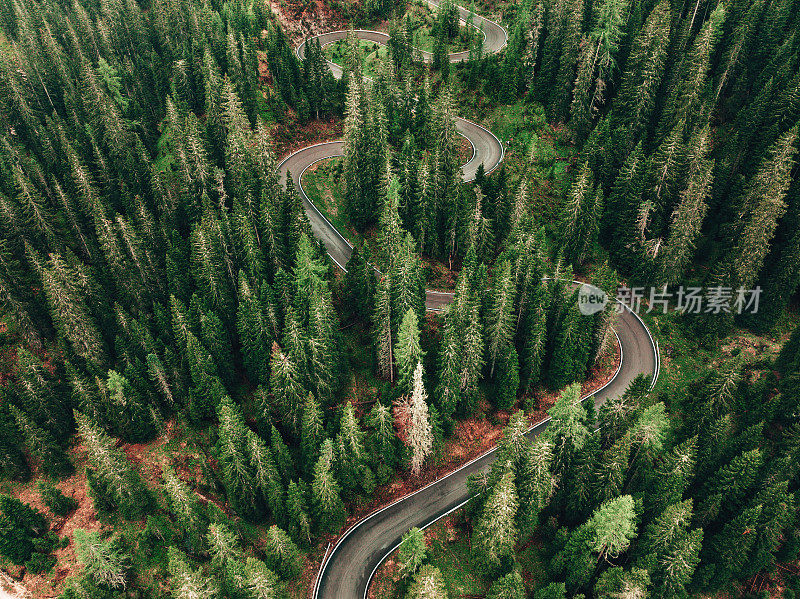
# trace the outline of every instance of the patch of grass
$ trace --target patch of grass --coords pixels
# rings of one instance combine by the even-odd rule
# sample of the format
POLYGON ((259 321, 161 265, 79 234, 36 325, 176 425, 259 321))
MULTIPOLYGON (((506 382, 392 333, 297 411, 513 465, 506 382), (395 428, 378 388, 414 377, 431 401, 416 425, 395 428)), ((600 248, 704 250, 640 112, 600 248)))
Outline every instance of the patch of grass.
MULTIPOLYGON (((365 40, 359 40, 358 47, 362 63, 364 76, 373 77, 377 72, 379 62, 384 61, 388 59, 388 48, 376 42, 365 40)), ((346 66, 349 50, 347 40, 341 40, 327 45, 323 48, 323 52, 326 58, 332 62, 340 66, 346 66)))
POLYGON ((355 245, 360 236, 344 214, 345 201, 344 194, 344 183, 341 177, 342 158, 337 157, 323 159, 305 171, 302 176, 301 181, 304 190, 310 200, 350 243, 355 245))
MULTIPOLYGON (((432 6, 421 0, 410 3, 404 16, 415 48, 429 52, 433 52, 436 40, 434 29, 436 14, 432 6)), ((472 39, 481 34, 475 28, 471 28, 461 25, 457 36, 448 43, 448 53, 458 52, 468 50, 472 39)))

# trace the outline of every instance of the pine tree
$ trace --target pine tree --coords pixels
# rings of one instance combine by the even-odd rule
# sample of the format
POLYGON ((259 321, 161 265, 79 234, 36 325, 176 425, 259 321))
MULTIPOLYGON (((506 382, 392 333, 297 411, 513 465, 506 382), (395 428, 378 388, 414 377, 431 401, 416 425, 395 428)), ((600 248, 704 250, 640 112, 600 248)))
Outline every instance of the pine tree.
POLYGON ((504 571, 513 559, 517 536, 516 519, 519 503, 515 485, 515 478, 512 469, 508 467, 504 475, 490 493, 483 508, 483 512, 474 525, 474 540, 476 548, 476 555, 485 571, 490 574, 494 574, 504 571))
POLYGON ((424 563, 427 556, 427 549, 424 534, 419 528, 414 527, 402 536, 402 540, 398 549, 398 560, 400 564, 400 570, 401 576, 405 578, 412 576, 417 573, 424 563))
POLYGON ((202 574, 202 569, 192 570, 183 553, 174 547, 168 547, 168 568, 173 596, 177 599, 193 599, 200 597, 214 598, 218 596, 218 591, 213 579, 202 574))
POLYGON ((344 521, 345 515, 345 508, 340 496, 340 487, 334 476, 333 469, 333 463, 334 455, 332 442, 328 438, 321 445, 320 456, 315 465, 312 487, 313 506, 315 511, 315 520, 319 530, 332 532, 338 529, 344 521))
POLYGON ((43 515, 37 510, 15 498, 5 495, 0 495, 0 554, 16 564, 24 564, 31 556, 35 547, 34 541, 46 531, 46 521, 43 515))
POLYGON ((439 569, 429 564, 423 566, 416 575, 411 584, 405 597, 407 599, 446 599, 448 597, 443 577, 439 569))
POLYGON ((425 355, 420 346, 420 331, 416 312, 410 308, 404 314, 398 333, 396 347, 393 353, 397 364, 398 372, 398 386, 401 391, 407 393, 411 391, 413 373, 416 367, 417 363, 421 362, 425 355))
POLYGON ((66 516, 77 508, 79 504, 72 496, 66 497, 53 483, 46 481, 40 481, 37 485, 37 490, 43 502, 52 513, 57 516, 66 516))
POLYGON ((412 451, 411 464, 412 475, 418 475, 421 469, 422 463, 432 450, 433 439, 427 404, 427 396, 422 379, 423 375, 422 363, 418 362, 413 376, 411 396, 408 401, 408 408, 410 420, 408 435, 408 444, 412 451))
POLYGON ((9 408, 23 437, 26 446, 31 455, 35 458, 40 468, 49 476, 60 477, 71 473, 74 468, 67 455, 48 432, 38 426, 21 410, 12 404, 9 404, 9 408))
POLYGON ((290 481, 287 491, 286 506, 290 528, 290 532, 296 540, 302 544, 307 546, 311 544, 312 537, 311 535, 312 521, 309 515, 307 506, 303 491, 300 485, 294 481, 290 481))
POLYGON ((513 338, 514 328, 513 313, 516 291, 511 272, 511 264, 507 261, 503 261, 497 266, 491 296, 491 303, 487 318, 485 331, 487 360, 490 370, 489 376, 493 378, 496 364, 499 357, 508 351, 508 346, 513 338))
POLYGON ((117 449, 113 440, 108 435, 81 413, 75 412, 75 419, 78 426, 78 432, 87 450, 88 458, 97 485, 119 510, 123 517, 135 520, 149 509, 152 499, 148 490, 121 450, 117 449))
POLYGON ((487 599, 525 599, 526 596, 525 585, 519 570, 515 570, 492 583, 486 596, 487 599))
POLYGON ((129 556, 123 555, 114 536, 104 540, 96 530, 92 532, 81 529, 76 529, 74 534, 75 542, 75 550, 78 561, 83 564, 83 572, 94 579, 98 583, 106 587, 117 590, 126 588, 129 556))

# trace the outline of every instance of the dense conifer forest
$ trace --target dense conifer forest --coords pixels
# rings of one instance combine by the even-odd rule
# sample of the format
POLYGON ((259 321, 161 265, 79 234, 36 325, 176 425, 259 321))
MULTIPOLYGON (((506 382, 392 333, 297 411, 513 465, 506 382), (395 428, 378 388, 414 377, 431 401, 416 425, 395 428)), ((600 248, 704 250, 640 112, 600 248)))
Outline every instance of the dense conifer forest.
MULTIPOLYGON (((800 3, 796 0, 538 0, 485 2, 467 8, 501 23, 509 37, 500 52, 486 50, 480 27, 448 0, 428 9, 380 0, 300 2, 257 0, 0 0, 0 566, 43 598, 277 599, 311 597, 323 554, 349 524, 496 444, 497 460, 468 481, 473 498, 457 515, 482 595, 491 599, 666 598, 800 594, 800 525, 795 494, 800 484, 800 327, 793 334, 800 269, 800 3), (698 287, 707 305, 759 288, 759 310, 707 309, 695 314, 642 315, 664 351, 658 384, 643 375, 597 410, 581 394, 610 380, 622 359, 613 302, 589 316, 581 312, 575 278, 614 296, 620 284, 646 289, 698 287), (315 233, 291 173, 281 173, 279 161, 330 126, 342 130, 343 149, 325 193, 342 190, 331 219, 344 224, 354 247, 343 272, 315 233), (489 127, 502 123, 503 163, 464 182, 463 115, 489 127), (389 32, 387 59, 365 52, 353 30, 338 49, 343 76, 336 78, 316 37, 331 14, 355 27, 389 32), (448 297, 443 311, 426 310, 426 289, 434 287, 448 297), (551 424, 533 439, 524 432, 548 414, 551 424), (538 549, 536 576, 522 554, 534 544, 538 549), (450 62, 448 51, 465 48, 462 62, 450 62)), ((453 599, 451 572, 439 567, 422 531, 415 527, 402 538, 391 597, 453 599)))

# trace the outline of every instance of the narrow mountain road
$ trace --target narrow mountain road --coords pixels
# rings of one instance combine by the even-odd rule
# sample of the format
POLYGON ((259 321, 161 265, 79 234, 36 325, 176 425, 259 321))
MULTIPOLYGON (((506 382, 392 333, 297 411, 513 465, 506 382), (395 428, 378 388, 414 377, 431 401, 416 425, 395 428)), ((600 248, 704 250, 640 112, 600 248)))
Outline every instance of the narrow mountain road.
MULTIPOLYGON (((366 599, 369 583, 378 566, 399 543, 402 535, 414 526, 424 528, 469 501, 466 481, 469 476, 488 468, 496 456, 492 450, 444 477, 363 519, 348 530, 331 551, 321 569, 313 594, 313 599, 366 599)), ((609 398, 620 395, 637 376, 643 373, 651 376, 654 384, 659 372, 658 347, 640 317, 622 307, 615 321, 614 329, 621 346, 621 361, 619 369, 611 381, 590 397, 598 407, 609 398)), ((343 155, 343 141, 333 141, 303 148, 284 159, 279 166, 280 179, 283 184, 289 171, 309 217, 313 233, 323 242, 335 263, 344 270, 352 252, 352 246, 312 203, 303 189, 302 176, 305 170, 319 160, 343 155)), ((458 117, 456 124, 459 133, 469 140, 474 150, 472 159, 461 168, 465 182, 473 180, 479 165, 483 164, 487 173, 495 169, 503 159, 503 146, 499 139, 484 127, 458 117)), ((484 48, 488 52, 499 52, 507 43, 507 33, 500 25, 474 14, 474 23, 482 29, 485 36, 484 48)), ((440 311, 452 301, 452 293, 428 290, 426 301, 427 310, 440 311)), ((369 31, 355 31, 359 38, 386 44, 389 38, 385 33, 369 31)), ((318 35, 322 46, 347 37, 346 30, 318 35)), ((530 429, 528 434, 532 439, 546 429, 547 420, 530 429)), ((467 52, 449 55, 452 62, 465 60, 467 52)), ((342 77, 341 68, 329 62, 335 76, 342 77)), ((459 7, 462 20, 469 18, 470 12, 459 7)), ((304 57, 304 43, 297 48, 298 57, 304 57)), ((438 4, 437 0, 427 0, 432 4, 438 4)), ((431 56, 423 54, 424 59, 429 60, 431 56)))

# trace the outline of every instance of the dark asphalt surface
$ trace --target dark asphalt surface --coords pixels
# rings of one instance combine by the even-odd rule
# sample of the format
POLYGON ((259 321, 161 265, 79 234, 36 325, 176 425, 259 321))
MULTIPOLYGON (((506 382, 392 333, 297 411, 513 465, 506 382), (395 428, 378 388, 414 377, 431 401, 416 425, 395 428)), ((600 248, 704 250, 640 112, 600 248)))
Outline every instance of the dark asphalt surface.
MULTIPOLYGON (((323 568, 314 599, 363 599, 374 570, 397 545, 403 534, 413 527, 424 528, 469 500, 466 484, 467 477, 489 467, 495 456, 493 450, 445 477, 364 519, 344 536, 334 548, 323 568)), ((622 350, 622 362, 615 378, 605 387, 594 394, 593 399, 598 407, 607 399, 623 393, 633 379, 643 372, 656 378, 658 367, 657 349, 645 325, 630 311, 626 310, 617 316, 614 327, 622 350)), ((335 141, 304 148, 288 156, 279 166, 280 180, 284 183, 287 170, 291 171, 292 177, 310 219, 313 233, 324 243, 334 261, 343 269, 353 251, 349 243, 309 200, 300 184, 302 173, 318 160, 343 154, 343 141, 335 141)), ((485 128, 459 117, 456 124, 458 131, 470 141, 474 149, 474 157, 461 168, 465 181, 473 180, 478 167, 482 162, 487 173, 497 167, 504 157, 502 143, 485 128)), ((486 37, 485 48, 487 52, 497 52, 505 46, 508 34, 498 25, 476 15, 475 24, 482 28, 486 37)), ((426 301, 427 310, 439 311, 452 301, 452 294, 428 290, 426 301)), ((358 37, 385 44, 389 37, 382 32, 357 31, 358 37)), ((321 46, 345 38, 347 31, 319 35, 321 46)), ((546 420, 527 433, 532 439, 548 426, 546 420)), ((466 58, 466 53, 450 55, 453 63, 466 58)), ((335 76, 341 77, 341 69, 330 63, 335 76)), ((467 19, 469 12, 459 7, 462 19, 467 19)), ((298 56, 304 56, 304 44, 298 47, 298 56)), ((437 0, 427 0, 432 4, 438 4, 437 0)))

